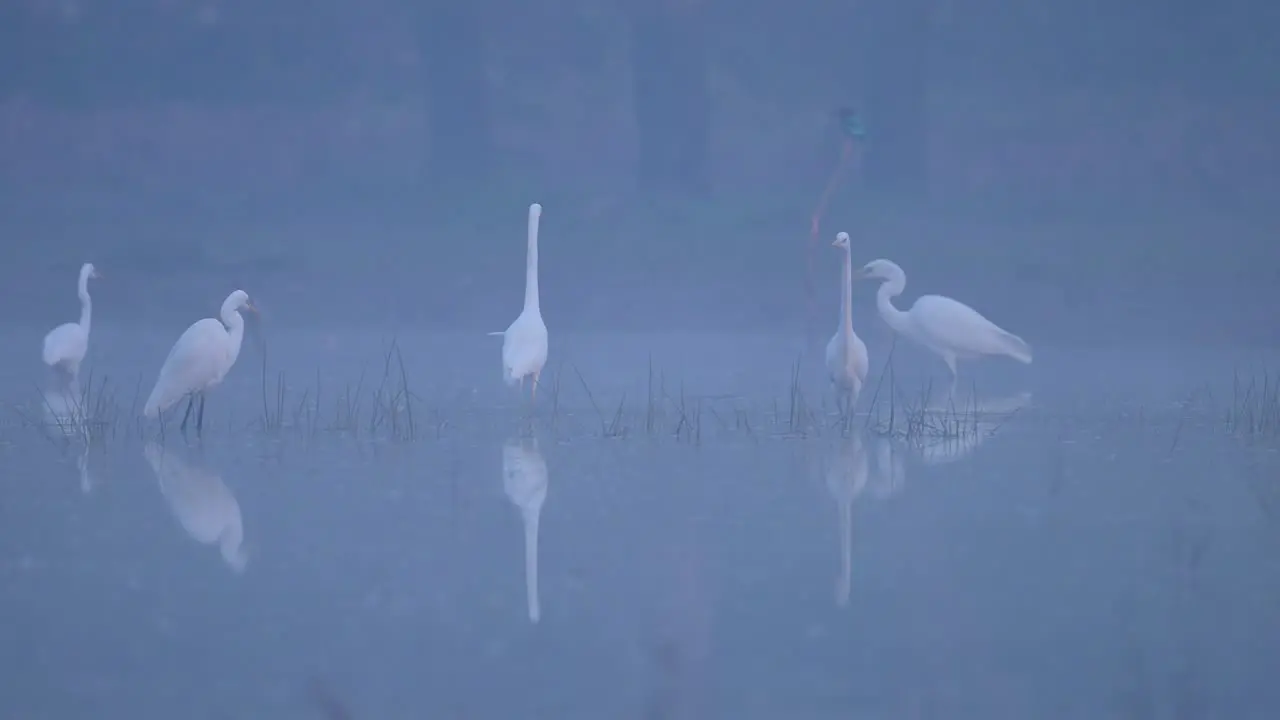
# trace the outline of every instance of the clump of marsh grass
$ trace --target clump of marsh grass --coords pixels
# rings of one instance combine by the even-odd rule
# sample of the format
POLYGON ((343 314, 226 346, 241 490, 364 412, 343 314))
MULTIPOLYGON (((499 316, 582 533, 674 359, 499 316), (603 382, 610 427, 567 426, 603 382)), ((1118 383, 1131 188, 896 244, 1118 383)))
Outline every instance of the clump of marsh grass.
POLYGON ((256 426, 265 434, 278 437, 287 430, 313 437, 322 432, 338 433, 359 439, 383 438, 398 442, 409 442, 418 439, 418 427, 414 407, 422 401, 411 391, 402 353, 394 339, 382 357, 382 372, 377 384, 366 388, 367 371, 362 370, 355 386, 347 385, 336 395, 332 420, 326 423, 321 420, 325 395, 320 374, 317 370, 314 386, 304 387, 296 401, 289 398, 289 385, 285 371, 276 372, 274 388, 271 384, 267 350, 263 348, 261 370, 261 393, 262 409, 256 426))
POLYGON ((122 425, 119 421, 123 408, 118 401, 114 386, 108 377, 98 380, 90 372, 84 383, 72 382, 62 388, 45 390, 35 387, 39 398, 37 417, 19 407, 14 409, 26 426, 40 428, 48 438, 65 446, 77 441, 87 445, 114 437, 122 425))
POLYGON ((1233 376, 1231 402, 1225 412, 1224 423, 1226 430, 1233 435, 1252 441, 1280 440, 1280 379, 1272 378, 1269 372, 1243 380, 1238 371, 1233 376))

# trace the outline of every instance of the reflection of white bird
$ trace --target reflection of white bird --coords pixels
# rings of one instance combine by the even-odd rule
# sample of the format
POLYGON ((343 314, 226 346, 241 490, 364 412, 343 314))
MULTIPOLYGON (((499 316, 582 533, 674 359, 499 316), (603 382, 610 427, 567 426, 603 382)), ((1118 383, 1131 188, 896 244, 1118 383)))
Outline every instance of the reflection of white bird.
POLYGON ((540 618, 540 607, 538 585, 538 545, 540 513, 546 498, 548 486, 548 472, 546 463, 538 448, 535 439, 512 439, 503 446, 503 470, 504 490, 510 501, 520 509, 524 525, 525 539, 525 573, 528 614, 531 621, 537 623, 540 618))
POLYGON ((896 264, 884 258, 867 263, 859 274, 863 278, 874 278, 883 281, 877 292, 877 305, 880 315, 894 331, 924 346, 940 356, 951 371, 953 389, 956 381, 956 360, 990 355, 1005 355, 1026 364, 1032 363, 1032 349, 1020 338, 1000 328, 970 307, 951 298, 935 295, 925 295, 918 298, 909 311, 902 311, 893 306, 891 299, 901 294, 906 286, 905 272, 896 264))
POLYGON ((876 452, 875 470, 868 485, 868 493, 877 500, 886 500, 900 493, 905 488, 905 451, 897 446, 891 437, 878 437, 875 442, 876 452))
POLYGON ((851 585, 852 545, 852 514, 854 502, 866 487, 869 473, 869 464, 862 438, 856 434, 838 439, 826 467, 826 485, 838 507, 841 565, 836 587, 836 602, 842 607, 848 603, 851 585))
POLYGON ((78 282, 78 294, 81 304, 81 315, 78 323, 70 322, 57 326, 46 335, 43 342, 43 361, 51 367, 60 368, 73 378, 78 376, 80 366, 87 354, 92 312, 92 304, 88 289, 88 279, 99 277, 93 264, 85 263, 80 270, 78 282))
POLYGON ((1032 393, 1025 392, 1006 397, 933 403, 924 411, 929 418, 924 421, 933 428, 917 434, 910 447, 925 465, 946 464, 966 457, 998 432, 1014 414, 1030 404, 1032 393))
POLYGON ((243 528, 240 508, 235 497, 218 475, 205 468, 193 467, 154 442, 150 442, 144 448, 144 455, 157 479, 161 490, 172 511, 191 538, 202 544, 218 544, 222 557, 231 569, 238 573, 246 569, 248 554, 243 545, 243 528))
POLYGON ((851 317, 852 265, 849 234, 841 231, 832 245, 842 250, 841 318, 839 328, 828 344, 826 350, 826 364, 831 379, 836 389, 841 414, 848 412, 856 401, 864 383, 869 369, 869 360, 866 345, 853 330, 851 317))
POLYGON ((156 383, 144 407, 144 416, 154 418, 184 397, 190 398, 180 427, 185 432, 197 395, 200 401, 197 416, 197 434, 202 432, 205 392, 221 383, 238 358, 244 333, 244 322, 239 312, 241 308, 254 311, 247 294, 240 289, 230 294, 222 304, 218 319, 206 318, 193 323, 180 337, 169 353, 161 369, 156 383))
POLYGON ((506 331, 488 333, 492 335, 502 335, 504 339, 502 352, 504 381, 510 386, 518 382, 523 390, 524 378, 532 376, 531 400, 535 398, 538 379, 547 359, 548 351, 548 332, 540 312, 538 280, 538 237, 539 221, 542 210, 541 204, 530 204, 528 218, 525 299, 523 310, 506 331))

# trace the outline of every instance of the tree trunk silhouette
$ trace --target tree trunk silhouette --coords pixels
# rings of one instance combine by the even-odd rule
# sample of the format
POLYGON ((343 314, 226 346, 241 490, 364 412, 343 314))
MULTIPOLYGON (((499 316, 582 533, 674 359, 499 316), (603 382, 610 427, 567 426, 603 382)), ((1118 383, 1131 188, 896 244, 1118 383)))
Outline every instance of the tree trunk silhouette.
POLYGON ((418 17, 419 45, 425 70, 428 111, 429 152, 425 179, 429 190, 455 197, 479 190, 490 177, 492 157, 490 103, 484 65, 484 36, 478 10, 472 5, 454 0, 425 0, 418 17))
POLYGON ((642 190, 651 193, 675 193, 702 196, 710 192, 710 108, 705 18, 698 0, 639 0, 633 11, 631 47, 634 110, 639 134, 639 183, 642 190))
POLYGON ((864 77, 866 81, 867 113, 870 125, 870 139, 866 162, 866 180, 878 194, 885 194, 911 200, 922 198, 928 192, 928 92, 930 47, 929 2, 925 0, 875 0, 868 4, 868 12, 862 27, 864 77))

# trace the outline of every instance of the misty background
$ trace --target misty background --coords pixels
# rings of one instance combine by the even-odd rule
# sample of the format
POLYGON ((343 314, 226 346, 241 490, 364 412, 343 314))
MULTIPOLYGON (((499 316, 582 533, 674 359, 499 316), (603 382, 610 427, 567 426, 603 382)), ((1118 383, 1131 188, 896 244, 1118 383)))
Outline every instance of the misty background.
MULTIPOLYGON (((1 271, 4 321, 42 327, 66 313, 76 267, 92 260, 109 278, 94 288, 105 323, 205 316, 233 286, 247 289, 272 323, 482 332, 502 328, 521 295, 524 217, 529 202, 543 203, 542 300, 552 331, 792 333, 806 323, 805 271, 810 216, 841 152, 835 109, 855 107, 870 130, 826 211, 815 253, 819 328, 834 323, 839 272, 827 242, 841 228, 853 234, 855 262, 890 256, 909 273, 905 302, 926 291, 956 296, 1040 346, 1185 343, 1269 344, 1280 334, 1272 309, 1280 291, 1275 202, 1280 185, 1280 7, 1266 2, 1042 2, 923 0, 776 3, 657 0, 522 3, 388 0, 10 0, 0 5, 0 232, 8 249, 1 271)), ((854 291, 860 328, 873 321, 870 286, 854 291)))

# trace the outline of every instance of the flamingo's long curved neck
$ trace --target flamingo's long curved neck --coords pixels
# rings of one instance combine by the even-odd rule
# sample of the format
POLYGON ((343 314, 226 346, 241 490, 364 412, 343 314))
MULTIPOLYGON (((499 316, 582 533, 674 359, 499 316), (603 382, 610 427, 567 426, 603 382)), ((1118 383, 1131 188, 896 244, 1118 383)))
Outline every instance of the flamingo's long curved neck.
POLYGON ((86 333, 89 331, 91 323, 92 307, 92 302, 89 294, 87 285, 89 277, 88 273, 82 271, 79 278, 78 285, 78 296, 81 302, 81 313, 79 323, 86 333))
POLYGON ((526 267, 526 279, 524 311, 539 311, 538 262, 538 246, 539 214, 530 213, 528 224, 528 233, 526 267))
POLYGON ((843 248, 844 261, 842 277, 841 320, 841 330, 847 337, 853 334, 851 315, 852 273, 851 249, 848 247, 843 248))
POLYGON ((901 294, 905 288, 905 278, 899 277, 883 282, 877 292, 877 308, 884 321, 897 333, 910 335, 910 323, 908 315, 894 306, 891 299, 901 294))

